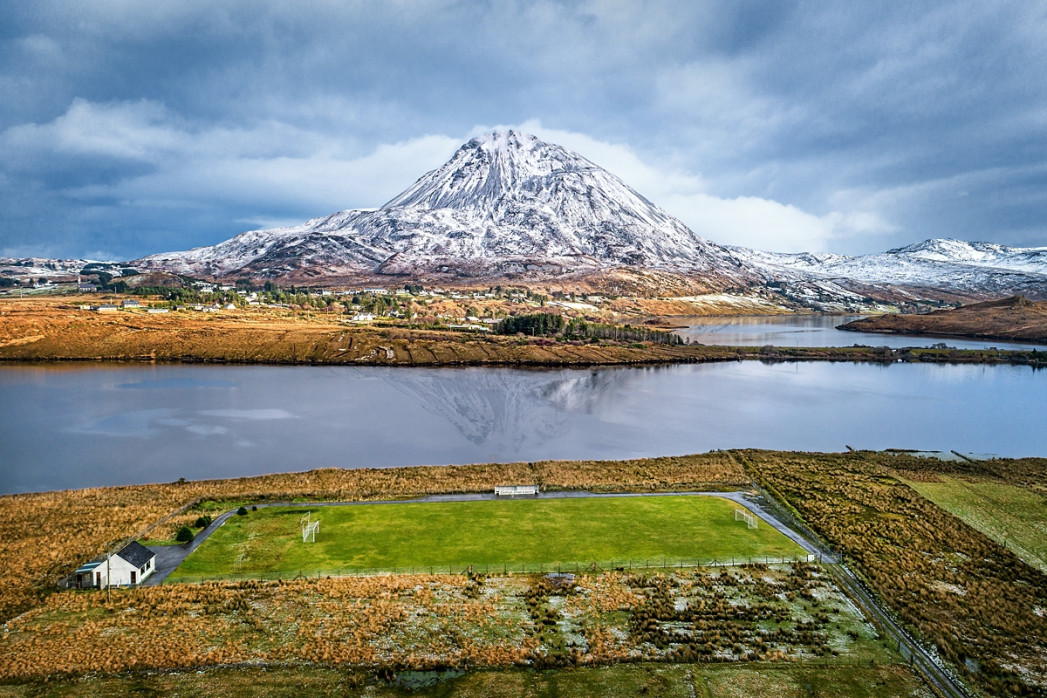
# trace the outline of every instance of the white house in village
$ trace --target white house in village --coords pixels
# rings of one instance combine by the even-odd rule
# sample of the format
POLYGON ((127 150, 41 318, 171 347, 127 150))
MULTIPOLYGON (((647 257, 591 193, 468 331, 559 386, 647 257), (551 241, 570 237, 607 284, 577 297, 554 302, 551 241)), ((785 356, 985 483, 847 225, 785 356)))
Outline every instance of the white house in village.
POLYGON ((115 586, 133 586, 139 584, 155 571, 155 553, 136 541, 129 544, 115 554, 108 556, 108 565, 106 557, 87 563, 76 570, 74 574, 74 587, 81 588, 115 586))

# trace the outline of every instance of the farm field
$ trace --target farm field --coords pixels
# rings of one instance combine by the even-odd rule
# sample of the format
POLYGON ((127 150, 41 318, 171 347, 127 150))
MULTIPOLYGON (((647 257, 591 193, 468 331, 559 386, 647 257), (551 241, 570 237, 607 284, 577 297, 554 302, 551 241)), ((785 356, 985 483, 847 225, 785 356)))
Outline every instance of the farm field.
POLYGON ((939 476, 936 481, 905 481, 925 497, 997 542, 1005 545, 1026 562, 1047 573, 1047 499, 1031 489, 997 481, 943 476, 939 476))
POLYGON ((812 665, 752 664, 745 667, 666 664, 628 664, 539 671, 516 669, 474 671, 462 676, 441 677, 434 672, 407 672, 390 681, 378 681, 362 673, 358 675, 332 669, 309 667, 283 668, 222 668, 200 671, 109 677, 90 677, 18 686, 0 686, 0 696, 55 697, 89 694, 106 695, 230 696, 358 695, 382 698, 455 696, 461 698, 537 698, 545 696, 575 697, 637 695, 672 697, 726 698, 743 695, 785 696, 826 695, 854 698, 885 696, 924 698, 932 695, 905 665, 848 666, 843 672, 838 665, 820 666, 812 665))
POLYGON ((346 571, 404 570, 458 572, 470 566, 482 570, 537 571, 566 567, 584 568, 594 562, 603 567, 627 565, 641 566, 679 563, 803 557, 806 552, 766 523, 750 530, 743 521, 735 521, 736 503, 711 496, 666 496, 423 503, 322 507, 265 507, 244 516, 233 516, 208 539, 168 579, 173 582, 228 578, 284 577, 346 571), (300 520, 307 511, 320 525, 315 542, 303 543, 300 520))
POLYGON ((758 477, 758 482, 838 551, 850 568, 860 574, 909 631, 935 647, 937 654, 983 695, 1043 695, 1047 689, 1047 622, 1042 610, 1047 607, 1047 576, 1000 544, 923 496, 900 478, 930 482, 961 475, 1042 492, 1047 480, 1047 460, 1029 459, 954 462, 877 452, 858 452, 846 455, 792 454, 777 452, 737 451, 732 454, 758 477))

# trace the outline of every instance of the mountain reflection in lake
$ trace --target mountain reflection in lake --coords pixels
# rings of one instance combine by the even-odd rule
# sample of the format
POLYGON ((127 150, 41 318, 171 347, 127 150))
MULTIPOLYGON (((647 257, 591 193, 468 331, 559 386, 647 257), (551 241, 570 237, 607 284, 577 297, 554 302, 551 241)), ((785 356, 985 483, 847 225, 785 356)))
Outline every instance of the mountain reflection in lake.
POLYGON ((1042 408, 1047 372, 1008 366, 947 366, 737 362, 717 364, 571 370, 522 370, 502 368, 406 368, 241 366, 89 366, 85 367, 13 366, 0 367, 0 493, 246 475, 327 467, 369 467, 554 459, 610 459, 679 454, 738 447, 839 451, 846 447, 935 449, 1010 455, 1047 455, 1047 419, 1042 408))
POLYGON ((582 371, 520 371, 496 369, 456 369, 453 381, 443 372, 429 370, 402 372, 396 371, 386 372, 385 377, 390 386, 407 394, 429 413, 446 420, 466 439, 478 445, 503 441, 521 447, 527 440, 548 439, 567 426, 562 417, 564 412, 593 414, 596 406, 606 394, 611 393, 629 379, 631 372, 616 370, 582 371))

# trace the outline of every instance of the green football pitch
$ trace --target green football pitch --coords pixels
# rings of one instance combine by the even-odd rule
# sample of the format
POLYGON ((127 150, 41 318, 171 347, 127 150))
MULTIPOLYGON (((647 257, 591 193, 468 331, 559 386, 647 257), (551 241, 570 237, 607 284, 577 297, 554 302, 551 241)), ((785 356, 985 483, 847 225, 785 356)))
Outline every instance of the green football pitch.
POLYGON ((761 520, 754 529, 735 519, 737 504, 719 497, 682 495, 627 497, 504 500, 303 507, 267 507, 231 518, 183 562, 170 581, 330 574, 378 570, 459 572, 463 569, 525 571, 586 568, 594 562, 601 566, 653 566, 803 557, 804 550, 761 520), (303 542, 301 519, 307 513, 320 524, 313 542, 303 542))

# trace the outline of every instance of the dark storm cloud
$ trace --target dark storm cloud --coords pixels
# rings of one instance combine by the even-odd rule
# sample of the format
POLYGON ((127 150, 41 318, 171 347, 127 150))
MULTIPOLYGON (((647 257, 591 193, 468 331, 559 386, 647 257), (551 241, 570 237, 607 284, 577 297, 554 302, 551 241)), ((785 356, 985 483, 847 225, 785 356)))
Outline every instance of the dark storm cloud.
POLYGON ((379 205, 450 155, 458 143, 483 127, 519 124, 575 147, 713 240, 778 249, 814 248, 863 253, 938 235, 1043 246, 1047 155, 1047 16, 1037 4, 956 3, 620 2, 225 2, 204 4, 114 1, 7 3, 0 15, 0 254, 99 255, 126 257, 216 242, 248 228, 297 221, 347 207, 379 205))

